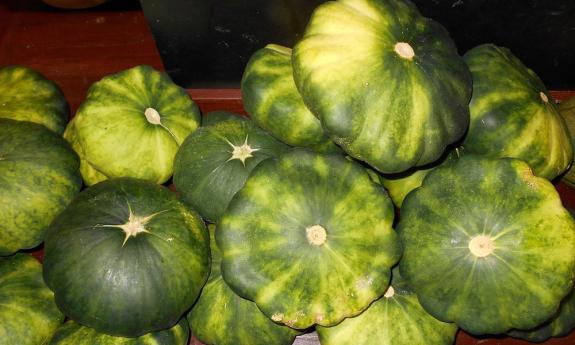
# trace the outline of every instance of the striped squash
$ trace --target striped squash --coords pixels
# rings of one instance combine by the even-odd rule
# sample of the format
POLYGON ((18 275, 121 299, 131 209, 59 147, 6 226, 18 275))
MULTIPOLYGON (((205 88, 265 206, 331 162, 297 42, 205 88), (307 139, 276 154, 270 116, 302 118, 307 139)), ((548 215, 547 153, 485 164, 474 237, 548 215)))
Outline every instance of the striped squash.
POLYGON ((567 127, 556 106, 542 82, 533 71, 528 68, 508 49, 490 44, 474 47, 463 56, 471 71, 473 79, 473 96, 470 103, 471 121, 468 133, 463 144, 466 151, 491 157, 510 157, 525 160, 531 167, 536 175, 550 180, 558 176, 568 168, 573 158, 573 151, 567 127))
POLYGON ((222 274, 225 281, 240 296, 254 301, 262 312, 273 320, 297 329, 305 329, 315 324, 331 326, 366 309, 371 302, 383 295, 389 283, 390 269, 398 261, 401 251, 396 234, 392 228, 394 214, 393 205, 383 189, 373 182, 363 166, 336 154, 320 154, 302 149, 296 149, 279 157, 266 160, 253 170, 242 189, 236 193, 217 226, 216 239, 222 254, 222 274))
POLYGON ((410 1, 398 0, 339 0, 325 2, 314 11, 302 40, 295 45, 292 56, 295 82, 306 105, 319 119, 328 135, 345 151, 354 158, 364 161, 382 173, 398 173, 415 166, 421 166, 437 160, 448 145, 460 139, 466 131, 469 121, 468 103, 471 95, 471 76, 448 33, 440 24, 422 16, 410 1))
POLYGON ((73 120, 68 126, 65 137, 70 141, 83 161, 82 173, 86 184, 90 186, 107 178, 120 177, 132 177, 145 179, 158 183, 165 183, 172 175, 174 157, 180 145, 189 134, 196 130, 200 123, 199 109, 186 92, 171 81, 168 75, 143 65, 134 67, 106 77, 92 85, 85 100, 79 108, 73 120))
POLYGON ((297 89, 293 77, 293 71, 291 61, 292 49, 274 44, 270 44, 255 52, 250 59, 245 69, 241 83, 242 99, 246 110, 254 122, 280 140, 292 146, 311 148, 319 152, 340 151, 337 146, 328 138, 319 121, 309 110, 305 105, 302 98, 297 89))

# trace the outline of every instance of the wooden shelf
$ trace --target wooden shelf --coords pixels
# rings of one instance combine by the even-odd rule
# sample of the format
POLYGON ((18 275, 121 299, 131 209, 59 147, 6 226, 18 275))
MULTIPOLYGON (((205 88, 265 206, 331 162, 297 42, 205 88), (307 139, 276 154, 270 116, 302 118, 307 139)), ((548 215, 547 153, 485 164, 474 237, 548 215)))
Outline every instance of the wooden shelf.
MULTIPOLYGON (((146 64, 158 69, 163 69, 162 61, 142 12, 138 8, 120 9, 110 6, 105 6, 89 11, 65 11, 49 10, 33 1, 19 1, 17 6, 10 0, 0 0, 0 66, 15 64, 25 65, 39 71, 47 77, 55 81, 62 89, 74 113, 84 98, 90 85, 106 75, 141 64, 146 64)), ((189 93, 203 111, 224 110, 245 114, 241 101, 241 95, 239 89, 190 89, 189 93)), ((463 332, 459 332, 456 345, 526 345, 531 343, 510 338, 475 338, 463 332)), ((557 187, 566 206, 575 208, 575 193, 560 182, 557 187)), ((542 344, 549 345, 575 345, 575 331, 570 336, 558 339, 552 339, 542 344)), ((552 91, 552 96, 556 99, 560 100, 575 96, 575 91, 552 91)), ((198 345, 197 340, 192 339, 190 344, 198 345)), ((34 253, 41 256, 41 252, 34 253)))

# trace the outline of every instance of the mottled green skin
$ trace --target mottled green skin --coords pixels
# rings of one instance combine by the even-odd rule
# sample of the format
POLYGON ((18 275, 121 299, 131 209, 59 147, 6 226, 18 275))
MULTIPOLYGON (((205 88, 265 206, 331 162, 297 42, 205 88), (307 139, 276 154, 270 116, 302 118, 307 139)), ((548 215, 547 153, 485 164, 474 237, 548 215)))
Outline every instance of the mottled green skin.
POLYGON ((52 292, 45 284, 42 278, 42 266, 38 261, 29 255, 20 253, 8 258, 0 258, 0 345, 44 345, 64 319, 64 315, 59 311, 54 301, 54 296, 52 292))
POLYGON ((394 212, 391 201, 383 189, 372 181, 364 168, 340 155, 323 155, 300 149, 262 163, 252 172, 245 185, 233 198, 217 227, 216 240, 223 254, 222 273, 225 280, 239 296, 255 301, 262 312, 274 320, 298 329, 305 329, 313 325, 332 326, 346 317, 357 315, 384 293, 389 283, 390 269, 400 258, 400 248, 397 235, 392 228, 394 212), (307 228, 318 224, 326 229, 326 241, 320 245, 312 244, 307 237, 307 228))
POLYGON ((224 111, 214 111, 203 114, 201 118, 202 126, 210 126, 223 121, 232 119, 241 120, 247 120, 247 118, 241 115, 230 112, 224 111))
POLYGON ((558 311, 554 317, 543 325, 529 331, 513 330, 507 334, 511 336, 527 340, 531 342, 543 342, 552 337, 564 337, 571 333, 575 327, 575 291, 572 291, 562 302, 558 311))
POLYGON ((316 327, 322 345, 405 345, 450 345, 454 343, 456 333, 458 329, 455 324, 442 322, 429 315, 419 303, 416 295, 409 288, 404 280, 400 276, 398 270, 394 269, 391 283, 394 293, 383 297, 371 304, 369 308, 361 314, 355 317, 346 319, 336 326, 330 327, 316 327))
POLYGON ((187 316, 188 322, 195 336, 203 343, 209 345, 291 345, 298 333, 297 331, 286 326, 275 323, 262 313, 253 302, 240 297, 231 290, 222 278, 220 269, 221 261, 221 253, 215 242, 214 234, 216 225, 211 224, 207 226, 210 231, 210 244, 212 259, 212 269, 208 281, 204 287, 198 300, 187 316))
POLYGON ((410 192, 420 186, 428 173, 437 167, 445 164, 455 159, 458 159, 463 150, 457 148, 448 152, 441 158, 437 161, 423 167, 413 168, 403 173, 380 175, 380 179, 381 183, 388 192, 394 204, 399 208, 401 208, 404 199, 410 192))
POLYGON ((469 121, 468 103, 471 95, 471 76, 446 30, 439 24, 421 16, 413 4, 403 0, 340 0, 323 3, 313 13, 302 40, 294 46, 293 57, 294 79, 306 105, 316 115, 331 138, 353 157, 366 162, 383 173, 396 173, 433 162, 440 157, 447 145, 460 139, 466 131, 469 121), (415 54, 412 60, 402 58, 394 49, 398 42, 409 43, 415 54))
POLYGON ((44 280, 55 293, 58 306, 68 316, 79 323, 111 335, 134 337, 173 326, 196 299, 209 274, 209 237, 204 225, 198 215, 189 209, 169 190, 151 182, 129 178, 119 178, 102 182, 82 192, 66 210, 59 215, 49 228, 45 243, 44 280), (130 213, 138 217, 153 216, 144 227, 149 232, 142 232, 127 239, 123 230, 114 225, 127 224, 130 213))
POLYGON ((74 150, 78 155, 80 159, 80 172, 83 179, 86 185, 90 186, 107 179, 105 175, 98 171, 91 165, 86 161, 84 151, 78 139, 77 134, 74 123, 76 118, 73 118, 68 124, 63 135, 64 139, 68 141, 74 150))
POLYGON ((291 61, 292 49, 273 44, 269 44, 253 54, 244 70, 241 86, 243 104, 251 119, 259 126, 267 131, 280 140, 292 146, 301 147, 307 147, 319 152, 339 152, 340 150, 324 131, 319 120, 309 111, 297 89, 293 77, 293 71, 291 61))
POLYGON ((25 66, 14 65, 0 68, 0 118, 7 118, 20 121, 27 121, 41 124, 58 134, 62 134, 68 120, 69 114, 69 108, 66 100, 60 88, 53 82, 47 79, 39 73, 25 66))
POLYGON ((549 319, 558 309, 560 301, 571 291, 575 274, 575 224, 562 203, 553 185, 545 179, 534 176, 526 163, 516 159, 490 159, 468 154, 453 163, 433 170, 424 180, 422 186, 408 195, 404 201, 398 228, 404 250, 399 269, 416 293, 423 307, 431 314, 442 321, 455 322, 463 329, 474 334, 499 334, 513 329, 530 329, 549 319), (479 235, 489 236, 493 242, 494 252, 484 257, 475 256, 470 249, 470 240, 479 235))
MULTIPOLYGON (((559 112, 565 122, 571 138, 571 143, 572 147, 575 147, 575 97, 573 97, 568 100, 560 103, 558 107, 559 112)), ((568 170, 562 178, 562 181, 569 185, 570 187, 575 188, 575 170, 571 165, 568 170)))
POLYGON ((519 158, 527 162, 534 171, 535 175, 551 180, 565 171, 573 160, 573 153, 570 136, 564 121, 558 112, 557 108, 540 79, 507 49, 490 44, 474 47, 463 56, 473 76, 473 96, 470 103, 471 121, 463 146, 469 152, 496 158, 505 157, 519 158))
POLYGON ((0 119, 0 220, 0 256, 9 255, 21 249, 33 248, 43 241, 46 229, 55 216, 66 207, 80 190, 82 183, 79 171, 79 159, 70 146, 61 136, 41 125, 28 122, 5 119, 0 119))
POLYGON ((72 321, 69 321, 58 329, 48 344, 49 345, 188 345, 189 333, 189 328, 184 318, 177 324, 171 328, 148 334, 135 338, 118 337, 100 333, 95 330, 88 327, 82 326, 72 321))
MULTIPOLYGON (((157 71, 148 66, 139 66, 108 76, 93 84, 88 91, 86 99, 81 105, 74 119, 75 137, 85 162, 100 174, 108 178, 125 176, 145 179, 158 183, 164 183, 171 177, 174 157, 179 147, 186 137, 200 125, 200 115, 197 106, 183 89, 174 84, 166 74, 157 71), (146 108, 154 108, 160 114, 160 124, 155 124, 148 121, 145 115, 146 108)), ((90 185, 98 180, 85 175, 85 183, 90 185)))
POLYGON ((207 127, 202 127, 186 139, 177 154, 174 165, 174 184, 185 200, 206 219, 215 222, 220 218, 235 193, 243 186, 251 171, 262 161, 279 155, 290 148, 256 126, 251 121, 231 120, 226 120, 207 127), (248 158, 243 162, 238 159, 232 159, 233 146, 241 146, 245 143, 257 151, 252 152, 252 157, 248 158))

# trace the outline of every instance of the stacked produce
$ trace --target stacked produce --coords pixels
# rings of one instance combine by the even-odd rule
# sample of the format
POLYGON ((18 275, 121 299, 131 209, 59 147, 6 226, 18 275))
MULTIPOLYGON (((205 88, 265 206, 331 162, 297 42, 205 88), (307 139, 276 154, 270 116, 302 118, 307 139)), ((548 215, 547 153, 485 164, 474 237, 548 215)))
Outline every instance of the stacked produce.
POLYGON ((0 94, 0 128, 0 255, 7 256, 45 241, 43 273, 35 259, 21 253, 0 259, 0 321, 0 344, 22 344, 23 336, 31 344, 187 344, 190 330, 205 344, 231 345, 290 344, 298 334, 316 329, 323 345, 420 344, 453 344, 458 328, 477 335, 504 334, 536 341, 567 334, 574 328, 575 224, 549 180, 561 175, 571 164, 573 152, 569 131, 558 110, 570 115, 572 106, 556 107, 540 79, 505 48, 482 44, 461 57, 443 26, 421 15, 407 0, 340 0, 323 3, 314 12, 302 39, 292 48, 271 44, 254 53, 242 78, 242 98, 251 120, 224 111, 201 116, 193 100, 164 74, 142 65, 106 77, 92 86, 83 104, 61 135, 67 106, 56 86, 33 71, 18 66, 0 70, 0 80, 28 90, 30 106, 10 92, 0 94), (176 193, 161 185, 173 176, 176 193), (20 322, 25 312, 35 317, 20 322), (79 193, 82 177, 87 188, 79 193))

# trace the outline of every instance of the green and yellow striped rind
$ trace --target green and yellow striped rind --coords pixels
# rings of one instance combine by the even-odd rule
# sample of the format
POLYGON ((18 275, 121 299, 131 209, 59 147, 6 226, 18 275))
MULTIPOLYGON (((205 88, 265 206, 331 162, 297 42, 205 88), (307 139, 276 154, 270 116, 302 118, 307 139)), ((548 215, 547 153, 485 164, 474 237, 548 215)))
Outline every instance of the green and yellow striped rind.
POLYGON ((210 264, 209 249, 209 236, 199 216, 178 200, 176 195, 166 188, 148 181, 129 178, 119 178, 107 180, 85 190, 51 224, 45 241, 44 278, 49 287, 55 292, 56 302, 61 310, 74 321, 110 335, 133 337, 172 327, 191 306, 198 296, 208 276, 210 264), (145 232, 141 232, 129 238, 119 226, 137 218, 141 219, 150 217, 144 225, 145 232))
POLYGON ((86 185, 90 186, 102 181, 106 180, 108 177, 98 171, 92 166, 88 163, 84 157, 84 153, 83 149, 78 140, 76 130, 74 124, 76 118, 73 118, 68 124, 64 132, 63 136, 70 144, 74 150, 77 154, 80 160, 80 171, 82 178, 85 182, 86 185))
POLYGON ((7 118, 20 121, 27 121, 37 123, 45 126, 58 134, 62 134, 68 120, 69 114, 69 108, 66 100, 60 88, 53 82, 47 79, 36 71, 27 67, 18 65, 12 65, 0 69, 0 118, 7 118))
MULTIPOLYGON (((171 177, 173 169, 173 161, 178 148, 187 136, 197 129, 200 123, 200 116, 198 108, 185 91, 172 82, 168 76, 147 66, 138 66, 106 77, 90 86, 86 100, 81 104, 74 120, 77 142, 83 152, 83 158, 92 168, 108 178, 119 177, 132 177, 145 179, 158 183, 164 183, 171 177), (155 109, 160 116, 150 123, 145 114, 147 109, 155 109)), ((93 181, 87 176, 86 184, 93 181)))
POLYGON ((421 166, 437 160, 448 145, 460 139, 466 131, 469 121, 468 103, 471 95, 471 75, 446 30, 439 24, 422 16, 411 2, 400 0, 340 0, 323 3, 313 13, 302 40, 295 45, 293 53, 294 80, 306 105, 320 120, 324 129, 348 154, 367 163, 383 173, 399 173, 415 166, 421 166), (415 55, 410 59, 401 57, 395 50, 397 42, 410 44, 415 55))
POLYGON ((19 253, 11 257, 0 258, 0 345, 44 345, 64 319, 64 315, 59 311, 54 301, 54 296, 52 292, 45 284, 42 278, 42 266, 37 260, 26 254, 19 253))
POLYGON ((536 175, 550 180, 560 175, 570 166, 573 156, 571 140, 567 127, 551 97, 540 79, 506 48, 496 46, 492 44, 486 44, 473 48, 463 56, 473 76, 473 96, 470 103, 471 121, 463 146, 469 152, 496 158, 509 157, 522 159, 530 165, 536 175))
POLYGON ((450 345, 454 343, 458 328, 455 324, 442 322, 429 315, 419 303, 416 295, 410 290, 405 282, 399 275, 398 270, 394 268, 391 287, 385 295, 371 304, 369 308, 356 317, 346 319, 336 326, 330 327, 316 327, 322 345, 370 345, 374 344, 385 345, 450 345))
MULTIPOLYGON (((562 102, 558 105, 558 109, 560 114, 563 118, 565 122, 571 138, 571 143, 572 147, 575 147, 575 96, 566 101, 562 102)), ((562 178, 562 181, 568 185, 573 188, 575 187, 575 170, 571 166, 562 178)))
POLYGON ((247 120, 247 118, 241 115, 232 112, 224 111, 211 111, 213 112, 203 113, 201 117, 201 122, 203 127, 210 126, 223 121, 232 119, 243 120, 247 120))
POLYGON ((168 329, 146 334, 136 338, 117 337, 98 332, 91 328, 80 325, 72 321, 69 321, 58 329, 48 344, 49 345, 187 345, 189 337, 189 328, 184 318, 174 326, 168 329))
MULTIPOLYGON (((405 251, 399 266, 402 275, 418 295, 421 304, 431 314, 444 322, 455 322, 460 327, 473 334, 498 334, 514 329, 531 329, 548 320, 558 310, 560 301, 571 291, 575 274, 575 225, 568 211, 564 209, 554 186, 545 179, 534 176, 526 163, 516 159, 492 159, 466 155, 453 163, 433 170, 424 180, 422 186, 408 195, 403 203, 401 219, 397 227, 405 251), (494 252, 483 257, 473 254, 471 250, 478 236, 485 236, 491 240, 494 252)), ((489 244, 484 242, 484 248, 489 248, 489 244)))
POLYGON ((562 302, 559 310, 554 317, 543 325, 529 331, 513 330, 507 333, 510 336, 523 339, 532 342, 543 342, 552 337, 563 337, 569 335, 575 327, 575 293, 573 290, 562 302))
POLYGON ((200 213, 205 219, 215 222, 220 218, 235 193, 242 187, 252 170, 262 161, 279 155, 290 148, 256 126, 251 121, 235 119, 230 119, 199 129, 185 140, 176 156, 174 164, 174 176, 173 181, 176 188, 182 195, 184 200, 200 213), (254 151, 244 160, 233 158, 234 147, 242 147, 245 143, 254 151))
POLYGON ((405 172, 397 174, 391 174, 379 175, 381 183, 388 192, 394 204, 399 208, 401 208, 404 199, 410 192, 420 186, 427 175, 430 171, 451 161, 451 160, 458 159, 463 150, 457 148, 448 152, 441 158, 437 161, 423 167, 413 168, 405 172))
POLYGON ((293 77, 293 72, 291 60, 292 49, 274 44, 270 44, 255 52, 250 59, 244 71, 241 83, 242 98, 244 106, 250 117, 256 124, 267 131, 280 140, 292 146, 301 147, 307 147, 319 152, 340 152, 339 148, 327 135, 324 131, 319 120, 309 111, 297 89, 293 77))
POLYGON ((347 317, 357 315, 384 293, 389 283, 390 269, 399 259, 401 250, 397 235, 392 228, 394 212, 392 204, 384 189, 372 182, 364 167, 339 155, 327 155, 296 149, 277 158, 262 162, 252 173, 241 190, 234 196, 216 229, 216 240, 222 252, 222 274, 224 279, 237 294, 255 302, 262 312, 275 321, 297 329, 305 329, 313 325, 332 326, 347 317), (317 226, 325 228, 325 242, 321 242, 322 235, 317 226), (308 240, 308 230, 313 236, 308 240))
POLYGON ((209 278, 198 300, 187 316, 188 322, 195 336, 203 343, 209 345, 267 345, 271 344, 278 345, 291 345, 299 332, 286 326, 277 324, 272 321, 259 310, 254 302, 241 298, 230 289, 222 278, 220 269, 221 259, 221 254, 214 240, 215 225, 210 224, 208 227, 210 231, 211 240, 210 244, 212 257, 212 270, 209 278))
POLYGON ((61 136, 41 125, 29 122, 6 119, 0 119, 0 220, 0 256, 12 254, 21 249, 29 249, 35 247, 43 241, 46 229, 50 223, 72 200, 80 190, 82 184, 79 169, 79 159, 70 146, 61 136))

